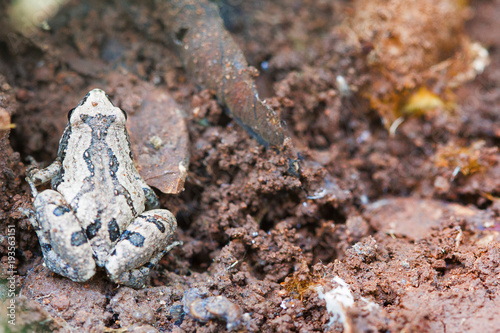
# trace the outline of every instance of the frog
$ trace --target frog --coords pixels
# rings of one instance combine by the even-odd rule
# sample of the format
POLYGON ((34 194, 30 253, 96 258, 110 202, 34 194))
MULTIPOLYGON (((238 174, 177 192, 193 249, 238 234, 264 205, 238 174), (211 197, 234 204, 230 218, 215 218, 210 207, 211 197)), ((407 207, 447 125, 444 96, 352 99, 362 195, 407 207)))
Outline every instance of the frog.
POLYGON ((105 270, 109 279, 115 283, 139 289, 145 286, 151 270, 164 254, 180 242, 170 242, 177 226, 176 218, 168 209, 159 209, 159 200, 153 189, 147 185, 135 167, 129 134, 126 127, 127 115, 121 108, 115 107, 103 89, 92 89, 68 115, 68 122, 59 143, 57 155, 53 163, 43 169, 33 166, 28 168, 26 180, 30 186, 34 200, 30 216, 30 221, 37 234, 46 266, 53 272, 77 282, 85 282, 92 278, 98 270, 105 270), (51 181, 51 188, 38 193, 36 187, 51 181))

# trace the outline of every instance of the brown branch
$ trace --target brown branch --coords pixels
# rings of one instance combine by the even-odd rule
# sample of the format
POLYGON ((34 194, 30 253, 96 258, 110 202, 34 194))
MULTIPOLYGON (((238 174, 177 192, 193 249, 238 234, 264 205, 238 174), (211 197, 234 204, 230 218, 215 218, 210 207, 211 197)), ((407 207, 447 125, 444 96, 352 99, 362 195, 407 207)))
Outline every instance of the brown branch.
POLYGON ((253 78, 258 74, 256 69, 248 66, 243 54, 230 35, 224 28, 217 7, 213 4, 204 0, 173 0, 168 2, 166 24, 170 27, 171 37, 177 47, 180 58, 187 72, 200 86, 214 91, 220 103, 226 107, 229 115, 248 132, 264 145, 282 146, 285 138, 282 125, 277 114, 263 101, 259 99, 255 83, 253 78))

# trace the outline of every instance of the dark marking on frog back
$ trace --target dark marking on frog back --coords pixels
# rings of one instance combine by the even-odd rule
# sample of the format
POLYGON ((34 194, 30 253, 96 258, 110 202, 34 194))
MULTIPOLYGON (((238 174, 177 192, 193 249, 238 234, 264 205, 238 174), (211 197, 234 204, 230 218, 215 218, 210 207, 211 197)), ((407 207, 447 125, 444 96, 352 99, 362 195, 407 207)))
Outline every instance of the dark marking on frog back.
POLYGON ((119 239, 120 235, 120 232, 118 224, 115 218, 112 218, 110 222, 108 224, 108 231, 111 242, 114 242, 119 239))
MULTIPOLYGON (((87 226, 86 231, 86 235, 89 240, 90 240, 96 236, 100 229, 102 225, 100 217, 98 216, 94 221, 94 222, 87 226)), ((99 216, 101 212, 98 212, 99 216)))

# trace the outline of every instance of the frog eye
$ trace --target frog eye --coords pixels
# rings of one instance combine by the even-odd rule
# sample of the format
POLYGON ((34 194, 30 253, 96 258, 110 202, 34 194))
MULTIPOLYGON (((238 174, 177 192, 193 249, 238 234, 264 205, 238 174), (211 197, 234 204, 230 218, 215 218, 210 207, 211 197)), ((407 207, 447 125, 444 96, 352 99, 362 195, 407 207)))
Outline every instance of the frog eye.
POLYGON ((120 108, 120 109, 122 112, 125 118, 126 121, 128 117, 126 112, 120 108))
POLYGON ((69 111, 67 117, 68 115, 68 122, 70 119, 72 114, 75 109, 74 107, 73 109, 72 109, 69 111))

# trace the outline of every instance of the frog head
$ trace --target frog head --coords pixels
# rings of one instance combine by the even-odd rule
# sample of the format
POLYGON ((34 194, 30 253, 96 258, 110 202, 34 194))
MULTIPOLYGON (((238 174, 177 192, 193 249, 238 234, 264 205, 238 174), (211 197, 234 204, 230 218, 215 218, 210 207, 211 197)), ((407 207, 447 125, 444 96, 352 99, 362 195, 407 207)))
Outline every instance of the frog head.
POLYGON ((68 121, 71 126, 78 125, 85 122, 88 119, 101 119, 104 121, 111 121, 118 125, 125 125, 127 118, 127 116, 125 112, 119 108, 114 106, 105 92, 100 89, 93 89, 86 95, 76 107, 68 112, 68 121))

